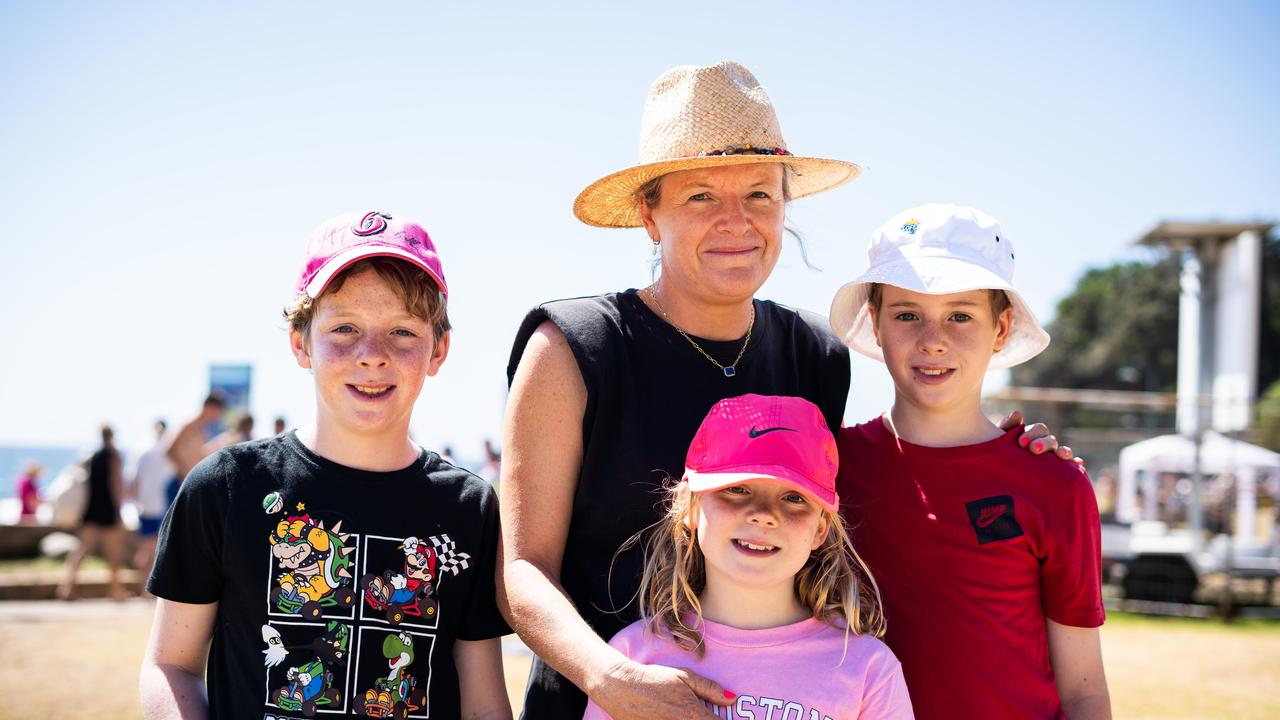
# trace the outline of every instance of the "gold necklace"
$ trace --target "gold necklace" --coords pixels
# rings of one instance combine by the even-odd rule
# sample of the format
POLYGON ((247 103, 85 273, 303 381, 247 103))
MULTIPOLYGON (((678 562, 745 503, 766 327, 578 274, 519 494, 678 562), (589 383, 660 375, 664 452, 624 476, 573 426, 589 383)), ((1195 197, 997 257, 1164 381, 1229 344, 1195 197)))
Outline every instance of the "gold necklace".
POLYGON ((731 365, 726 366, 722 364, 707 352, 682 329, 671 320, 657 296, 653 285, 647 288, 649 296, 657 307, 666 322, 674 329, 695 349, 710 362, 720 369, 726 378, 736 377, 736 366, 741 360, 748 346, 750 339, 755 317, 754 302, 752 302, 751 315, 747 331, 742 346, 731 365))

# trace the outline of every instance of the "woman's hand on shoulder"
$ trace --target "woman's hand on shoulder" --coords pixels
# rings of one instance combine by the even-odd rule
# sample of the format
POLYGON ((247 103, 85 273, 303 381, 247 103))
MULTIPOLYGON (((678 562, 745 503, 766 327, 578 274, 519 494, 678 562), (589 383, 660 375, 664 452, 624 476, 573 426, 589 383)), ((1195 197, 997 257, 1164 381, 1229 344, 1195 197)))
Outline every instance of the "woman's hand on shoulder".
POLYGON ((703 701, 724 706, 731 705, 736 697, 715 682, 688 669, 644 664, 630 660, 625 660, 609 668, 597 689, 591 694, 592 700, 602 708, 615 720, 648 720, 652 718, 701 720, 717 717, 706 708, 703 701))
MULTIPOLYGON (((1019 437, 1020 446, 1037 455, 1047 452, 1052 451, 1062 460, 1073 460, 1076 464, 1084 465, 1084 458, 1075 457, 1070 447, 1059 444, 1055 436, 1050 433, 1046 425, 1041 422, 1024 426, 1024 432, 1019 437)), ((999 426, 1001 430, 1008 431, 1023 425, 1024 421, 1021 411, 1014 410, 1001 420, 999 426)))

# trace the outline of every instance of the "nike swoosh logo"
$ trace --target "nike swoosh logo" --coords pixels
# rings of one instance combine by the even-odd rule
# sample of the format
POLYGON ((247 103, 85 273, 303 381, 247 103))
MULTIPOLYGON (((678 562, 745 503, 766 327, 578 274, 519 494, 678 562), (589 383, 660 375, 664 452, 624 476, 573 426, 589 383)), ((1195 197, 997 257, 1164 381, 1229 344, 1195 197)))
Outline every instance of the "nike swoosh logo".
POLYGON ((1009 507, 1005 504, 994 505, 982 509, 979 517, 974 524, 980 529, 988 527, 997 520, 1005 515, 1009 507))
POLYGON ((774 427, 759 429, 753 426, 749 431, 749 437, 754 439, 771 432, 780 431, 798 432, 795 429, 786 427, 774 427))

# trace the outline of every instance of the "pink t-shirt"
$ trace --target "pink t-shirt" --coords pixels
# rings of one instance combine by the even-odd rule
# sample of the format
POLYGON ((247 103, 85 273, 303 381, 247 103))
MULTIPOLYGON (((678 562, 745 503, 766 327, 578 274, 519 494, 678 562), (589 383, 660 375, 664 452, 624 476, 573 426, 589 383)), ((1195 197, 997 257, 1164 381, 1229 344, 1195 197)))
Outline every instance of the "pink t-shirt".
MULTIPOLYGON (((843 720, 914 717, 900 664, 886 645, 874 637, 850 635, 846 654, 844 644, 844 632, 812 618, 797 623, 770 629, 742 630, 704 620, 705 655, 701 658, 678 647, 668 638, 655 636, 638 621, 620 631, 609 643, 632 659, 643 663, 687 668, 717 682, 738 696, 733 706, 709 708, 725 720, 843 720)), ((593 702, 589 702, 583 720, 602 720, 610 717, 593 702)))

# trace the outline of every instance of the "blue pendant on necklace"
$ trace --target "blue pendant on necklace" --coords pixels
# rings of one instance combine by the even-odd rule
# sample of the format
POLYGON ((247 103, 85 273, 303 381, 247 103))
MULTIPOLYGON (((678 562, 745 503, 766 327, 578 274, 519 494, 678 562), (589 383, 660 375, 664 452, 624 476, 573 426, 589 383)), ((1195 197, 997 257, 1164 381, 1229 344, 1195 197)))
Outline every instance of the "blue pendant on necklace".
POLYGON ((733 378, 736 374, 736 368, 733 366, 723 367, 723 373, 726 378, 733 378))

